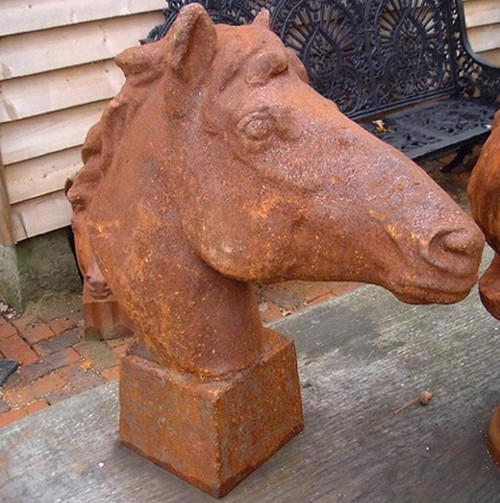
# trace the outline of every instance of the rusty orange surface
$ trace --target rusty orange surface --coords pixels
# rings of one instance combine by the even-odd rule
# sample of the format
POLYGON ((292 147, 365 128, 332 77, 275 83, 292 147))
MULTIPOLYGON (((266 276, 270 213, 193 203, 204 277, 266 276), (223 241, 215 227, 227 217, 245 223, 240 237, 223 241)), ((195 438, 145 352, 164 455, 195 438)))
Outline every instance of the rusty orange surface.
MULTIPOLYGON (((496 253, 492 262, 479 281, 479 290, 482 302, 487 310, 500 321, 500 171, 500 112, 497 112, 494 120, 492 133, 484 145, 477 163, 473 170, 468 189, 469 198, 471 205, 473 216, 483 231, 488 242, 496 253)), ((494 412, 488 431, 488 444, 493 457, 497 463, 500 463, 500 408, 494 412)))

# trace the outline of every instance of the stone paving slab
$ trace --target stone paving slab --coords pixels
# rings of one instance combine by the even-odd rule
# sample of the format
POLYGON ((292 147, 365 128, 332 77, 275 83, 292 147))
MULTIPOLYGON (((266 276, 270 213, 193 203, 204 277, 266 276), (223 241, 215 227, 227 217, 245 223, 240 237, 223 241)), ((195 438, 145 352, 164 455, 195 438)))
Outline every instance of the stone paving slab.
MULTIPOLYGON (((495 503, 500 501, 500 470, 494 466, 486 451, 484 437, 486 425, 492 408, 500 402, 500 326, 483 309, 475 291, 465 302, 452 306, 411 306, 400 303, 381 289, 369 286, 280 321, 274 327, 297 342, 306 424, 305 431, 293 440, 224 499, 228 503, 332 502, 371 503, 495 503), (431 390, 435 397, 427 407, 414 406, 395 416, 392 411, 425 389, 431 390)), ((115 383, 81 394, 22 420, 0 431, 0 484, 3 502, 140 503, 206 502, 214 500, 129 451, 117 442, 117 387, 115 383)))

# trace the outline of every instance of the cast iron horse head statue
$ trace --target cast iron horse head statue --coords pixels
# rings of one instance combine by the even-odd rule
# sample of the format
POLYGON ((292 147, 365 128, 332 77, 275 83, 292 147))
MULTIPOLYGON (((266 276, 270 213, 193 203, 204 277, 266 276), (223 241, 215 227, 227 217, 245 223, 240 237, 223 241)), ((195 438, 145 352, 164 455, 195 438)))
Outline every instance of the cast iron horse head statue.
POLYGON ((312 90, 300 59, 269 29, 269 13, 262 11, 251 25, 235 27, 214 24, 200 4, 192 4, 182 9, 166 37, 157 43, 127 50, 116 58, 126 77, 126 84, 107 107, 99 123, 90 130, 83 149, 84 166, 68 194, 75 212, 85 212, 86 224, 98 262, 115 295, 137 324, 137 334, 157 363, 178 371, 217 379, 251 366, 262 353, 264 334, 252 283, 288 280, 349 280, 381 285, 403 301, 413 303, 453 303, 465 298, 476 279, 484 238, 474 223, 416 164, 345 117, 332 102, 312 90))
POLYGON ((479 281, 479 288, 482 302, 489 312, 500 321, 500 110, 495 116, 492 133, 482 149, 480 157, 472 173, 468 190, 473 216, 483 231, 488 242, 495 252, 494 259, 479 281))

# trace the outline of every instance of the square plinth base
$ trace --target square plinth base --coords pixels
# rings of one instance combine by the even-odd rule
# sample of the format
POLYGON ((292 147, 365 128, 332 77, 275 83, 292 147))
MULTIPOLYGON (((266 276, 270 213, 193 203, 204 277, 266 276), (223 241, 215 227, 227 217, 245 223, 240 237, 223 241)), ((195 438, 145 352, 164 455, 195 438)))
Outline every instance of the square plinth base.
POLYGON ((215 497, 222 497, 254 470, 263 463, 291 438, 303 429, 303 417, 295 349, 293 342, 271 331, 265 331, 268 337, 267 350, 259 363, 253 368, 223 381, 203 381, 191 375, 179 375, 137 355, 128 355, 123 359, 120 380, 120 440, 131 449, 215 497))

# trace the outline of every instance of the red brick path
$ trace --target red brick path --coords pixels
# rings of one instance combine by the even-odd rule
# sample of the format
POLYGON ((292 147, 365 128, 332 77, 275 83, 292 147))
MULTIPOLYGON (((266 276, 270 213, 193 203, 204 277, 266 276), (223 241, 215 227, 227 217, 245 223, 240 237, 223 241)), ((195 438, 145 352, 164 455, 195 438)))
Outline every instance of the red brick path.
POLYGON ((33 315, 27 315, 9 320, 0 315, 0 351, 2 356, 18 361, 21 365, 0 390, 0 428, 25 416, 49 406, 61 400, 109 381, 109 376, 117 376, 118 368, 118 357, 123 351, 113 340, 112 344, 102 341, 86 341, 81 339, 82 325, 80 312, 63 317, 45 321, 33 315))

